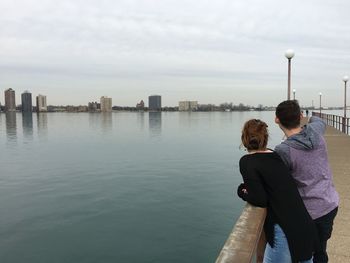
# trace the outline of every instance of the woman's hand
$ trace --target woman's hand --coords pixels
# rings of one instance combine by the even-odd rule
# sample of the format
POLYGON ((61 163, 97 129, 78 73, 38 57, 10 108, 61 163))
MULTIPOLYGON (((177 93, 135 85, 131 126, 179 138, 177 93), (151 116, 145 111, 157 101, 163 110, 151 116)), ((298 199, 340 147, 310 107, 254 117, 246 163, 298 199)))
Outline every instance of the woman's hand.
POLYGON ((248 193, 248 192, 246 188, 244 183, 241 183, 238 187, 237 191, 237 195, 245 201, 246 201, 246 196, 248 193))

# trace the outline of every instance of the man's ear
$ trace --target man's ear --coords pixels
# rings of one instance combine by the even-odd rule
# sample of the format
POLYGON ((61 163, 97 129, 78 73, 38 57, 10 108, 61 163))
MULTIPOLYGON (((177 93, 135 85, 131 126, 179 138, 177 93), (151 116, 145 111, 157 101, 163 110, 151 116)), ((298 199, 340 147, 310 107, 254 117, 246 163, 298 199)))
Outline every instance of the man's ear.
POLYGON ((275 123, 279 125, 280 123, 280 121, 278 117, 275 117, 275 123))

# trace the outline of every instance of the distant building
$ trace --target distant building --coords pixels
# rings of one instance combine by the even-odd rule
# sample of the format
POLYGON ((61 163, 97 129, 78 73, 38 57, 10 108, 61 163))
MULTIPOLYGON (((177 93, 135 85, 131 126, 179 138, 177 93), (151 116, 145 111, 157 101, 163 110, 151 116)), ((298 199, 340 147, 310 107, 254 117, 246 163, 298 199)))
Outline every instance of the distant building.
POLYGON ((32 104, 32 94, 28 91, 26 91, 21 94, 22 111, 23 112, 32 112, 33 109, 32 104))
POLYGON ((78 105, 78 112, 87 112, 88 111, 88 107, 84 105, 80 105, 79 107, 78 105))
POLYGON ((37 112, 47 112, 47 103, 46 96, 42 95, 38 95, 36 98, 36 108, 37 112))
POLYGON ((88 105, 88 111, 93 112, 97 111, 99 107, 97 106, 100 105, 96 102, 89 102, 88 105))
POLYGON ((112 98, 107 98, 109 97, 102 96, 100 100, 101 108, 101 112, 111 112, 112 110, 112 98))
POLYGON ((180 101, 179 104, 179 111, 197 111, 198 109, 198 102, 196 101, 180 101))
POLYGON ((152 95, 150 96, 149 97, 148 103, 149 107, 149 110, 152 111, 161 111, 161 96, 159 95, 152 95))
POLYGON ((15 95, 15 91, 14 90, 10 88, 10 89, 5 90, 4 95, 5 93, 5 111, 16 111, 15 95))
POLYGON ((69 105, 67 106, 66 107, 66 111, 69 112, 84 112, 88 111, 88 106, 83 105, 75 106, 69 105))
POLYGON ((140 110, 144 110, 144 102, 142 99, 139 104, 138 102, 136 105, 136 109, 140 110))

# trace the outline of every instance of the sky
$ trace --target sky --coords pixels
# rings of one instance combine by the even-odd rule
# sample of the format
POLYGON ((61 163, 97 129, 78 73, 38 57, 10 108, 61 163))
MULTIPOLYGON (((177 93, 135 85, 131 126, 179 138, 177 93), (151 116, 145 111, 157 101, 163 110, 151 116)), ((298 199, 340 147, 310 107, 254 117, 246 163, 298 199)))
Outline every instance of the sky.
POLYGON ((90 101, 98 101, 101 96, 113 97, 113 105, 133 106, 142 99, 148 104, 148 95, 161 94, 163 106, 176 106, 180 100, 197 100, 200 104, 229 102, 253 105, 276 105, 287 97, 287 60, 284 55, 286 49, 293 49, 296 55, 292 60, 292 89, 296 89, 296 97, 303 106, 319 105, 319 92, 322 92, 322 106, 342 106, 344 99, 343 75, 350 75, 350 0, 297 0, 291 1, 275 0, 99 0, 0 0, 0 103, 4 104, 3 90, 10 88, 16 90, 16 103, 20 105, 20 94, 27 89, 34 95, 45 94, 49 105, 85 105, 90 101))

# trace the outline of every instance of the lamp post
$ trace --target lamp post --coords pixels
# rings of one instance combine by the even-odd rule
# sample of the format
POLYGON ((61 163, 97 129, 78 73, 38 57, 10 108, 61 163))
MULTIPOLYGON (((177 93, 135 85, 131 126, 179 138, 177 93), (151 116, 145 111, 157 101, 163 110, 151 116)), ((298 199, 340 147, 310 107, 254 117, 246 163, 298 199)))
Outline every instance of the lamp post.
POLYGON ((287 51, 286 49, 285 56, 288 60, 288 87, 287 100, 290 100, 291 83, 291 60, 294 56, 295 55, 294 50, 290 49, 288 49, 287 51))
POLYGON ((345 134, 347 119, 347 111, 346 107, 348 106, 346 106, 347 98, 347 89, 346 91, 347 82, 349 79, 349 78, 346 74, 343 78, 344 84, 344 109, 343 126, 343 131, 345 134))
POLYGON ((296 89, 293 89, 293 100, 295 100, 296 89))
POLYGON ((346 97, 346 88, 347 82, 349 79, 349 77, 348 76, 344 76, 343 78, 344 84, 344 117, 345 119, 347 114, 346 109, 346 100, 347 102, 346 97))
POLYGON ((320 91, 319 96, 319 112, 321 116, 321 112, 322 100, 322 94, 320 91))

